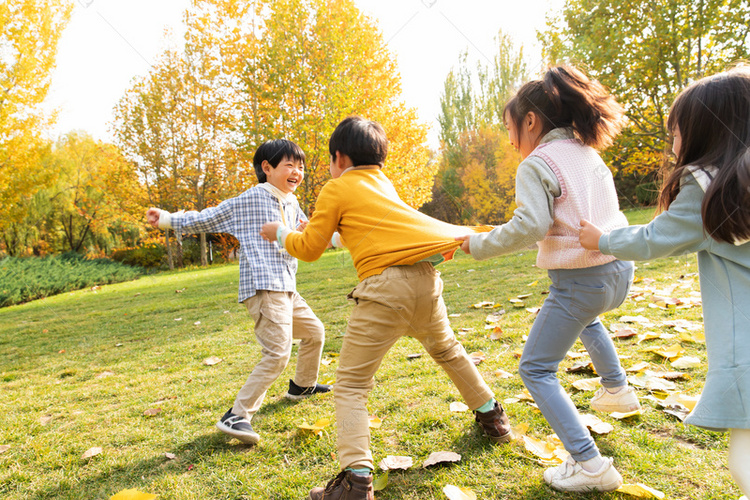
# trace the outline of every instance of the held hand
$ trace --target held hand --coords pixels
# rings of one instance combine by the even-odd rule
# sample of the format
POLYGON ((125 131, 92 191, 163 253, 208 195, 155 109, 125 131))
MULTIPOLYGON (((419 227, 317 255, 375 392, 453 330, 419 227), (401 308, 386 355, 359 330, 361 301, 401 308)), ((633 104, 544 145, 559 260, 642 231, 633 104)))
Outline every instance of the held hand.
POLYGON ((148 209, 146 213, 147 217, 147 221, 152 227, 158 228, 158 224, 160 216, 160 210, 152 207, 153 208, 148 209))
POLYGON ((260 234, 264 240, 271 242, 276 241, 276 234, 278 229, 282 224, 278 221, 272 221, 264 224, 261 229, 260 234))
POLYGON ((302 232, 306 228, 309 223, 309 221, 300 220, 296 229, 298 231, 302 232))
POLYGON ((471 255, 470 248, 470 241, 471 235, 464 235, 466 236, 456 237, 455 240, 457 241, 461 241, 463 242, 460 247, 462 251, 466 253, 467 255, 471 255))
POLYGON ((581 220, 581 228, 579 231, 579 240, 581 245, 588 250, 599 250, 599 240, 603 232, 599 227, 585 220, 581 220))

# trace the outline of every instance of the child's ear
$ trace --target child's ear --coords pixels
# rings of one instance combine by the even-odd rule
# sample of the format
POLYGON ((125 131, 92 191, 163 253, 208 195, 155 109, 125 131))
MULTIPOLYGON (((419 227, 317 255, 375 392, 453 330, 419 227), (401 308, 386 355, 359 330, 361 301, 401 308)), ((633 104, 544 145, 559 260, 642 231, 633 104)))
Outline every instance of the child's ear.
POLYGON ((271 170, 273 168, 270 163, 267 160, 263 160, 261 164, 262 169, 264 173, 268 174, 271 170))

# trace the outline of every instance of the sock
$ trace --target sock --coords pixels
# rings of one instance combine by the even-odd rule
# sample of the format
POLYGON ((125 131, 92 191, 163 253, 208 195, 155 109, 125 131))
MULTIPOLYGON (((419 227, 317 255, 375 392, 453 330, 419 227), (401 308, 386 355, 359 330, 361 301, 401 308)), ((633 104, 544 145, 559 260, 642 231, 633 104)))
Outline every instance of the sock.
POLYGON ((577 462, 588 472, 594 472, 598 471, 602 466, 604 462, 603 456, 600 455, 588 460, 577 462))
POLYGON ((476 409, 477 412, 484 413, 490 411, 494 408, 496 401, 494 398, 490 398, 490 400, 483 405, 476 409))
POLYGON ((348 467, 344 470, 350 471, 358 475, 363 476, 368 476, 372 474, 373 470, 367 467, 360 468, 356 468, 348 467))
POLYGON ((742 429, 730 428, 729 444, 728 463, 731 475, 735 480, 741 491, 745 496, 750 495, 750 467, 747 466, 750 461, 750 429, 742 429))

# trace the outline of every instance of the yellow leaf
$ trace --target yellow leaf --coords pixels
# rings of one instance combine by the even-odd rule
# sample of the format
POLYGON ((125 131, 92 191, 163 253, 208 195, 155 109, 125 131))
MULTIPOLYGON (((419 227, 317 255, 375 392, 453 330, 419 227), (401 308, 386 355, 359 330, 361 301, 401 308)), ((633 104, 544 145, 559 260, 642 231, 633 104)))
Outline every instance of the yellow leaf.
POLYGON ((100 447, 93 447, 89 449, 80 457, 83 459, 87 459, 102 453, 103 449, 100 447))
POLYGON ((593 432, 600 435, 605 434, 612 432, 614 428, 611 424, 604 422, 596 416, 588 414, 579 414, 579 419, 583 425, 584 425, 588 428, 593 432))
POLYGON ((641 498, 654 498, 661 499, 665 498, 665 494, 663 492, 656 490, 641 483, 635 484, 622 484, 616 491, 641 498))
POLYGON ((443 492, 449 500, 476 500, 477 498, 476 494, 469 488, 464 488, 448 484, 443 488, 443 492))
POLYGON ((494 373, 497 377, 504 379, 511 378, 513 377, 513 374, 501 369, 497 369, 494 373))
POLYGON ((389 475, 388 471, 386 471, 382 474, 376 475, 373 481, 373 487, 374 491, 381 491, 386 487, 388 483, 389 475))
POLYGON ((223 361, 223 359, 215 356, 211 356, 211 357, 204 359, 203 362, 204 365, 209 366, 215 365, 223 361))
POLYGON ((511 434, 514 439, 518 439, 525 435, 529 428, 529 424, 524 422, 523 422, 511 428, 511 434))
POLYGON ((311 425, 304 422, 297 426, 299 430, 308 431, 318 436, 322 435, 323 429, 329 425, 330 425, 330 421, 327 417, 322 419, 320 419, 311 425))
POLYGON ((156 499, 157 495, 146 493, 141 492, 136 489, 126 489, 128 490, 123 490, 112 496, 111 496, 109 500, 151 500, 156 499))
POLYGON ((461 402, 455 401, 451 403, 450 404, 450 411, 453 412, 465 412, 465 411, 469 410, 469 407, 465 404, 461 402))
POLYGON ((531 287, 532 286, 536 286, 538 284, 538 280, 535 281, 530 283, 525 286, 527 286, 531 287))
POLYGON ((668 359, 678 358, 685 350, 679 344, 675 344, 668 347, 654 347, 645 349, 641 352, 652 352, 661 356, 668 359))
POLYGON ((619 412, 614 412, 610 413, 610 417, 620 420, 625 419, 634 416, 641 415, 645 412, 644 411, 643 409, 638 409, 640 410, 637 410, 625 413, 619 412))
POLYGON ((370 428, 380 428, 382 424, 382 422, 380 418, 375 415, 370 415, 368 418, 368 424, 370 428))
POLYGON ((602 377, 594 377, 596 378, 583 379, 573 382, 573 387, 579 390, 584 391, 592 391, 596 390, 601 387, 600 381, 602 377))

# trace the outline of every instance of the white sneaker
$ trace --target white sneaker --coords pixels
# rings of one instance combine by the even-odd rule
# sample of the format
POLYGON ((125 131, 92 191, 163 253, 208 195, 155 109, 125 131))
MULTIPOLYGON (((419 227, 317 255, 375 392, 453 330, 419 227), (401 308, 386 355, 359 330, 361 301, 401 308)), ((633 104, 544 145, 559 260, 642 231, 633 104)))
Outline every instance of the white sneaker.
POLYGON ((605 492, 615 490, 621 486, 623 482, 622 477, 612 464, 613 460, 607 457, 603 457, 603 464, 597 472, 588 472, 577 462, 569 456, 566 462, 556 467, 546 469, 544 473, 544 479, 552 488, 560 491, 575 492, 601 491, 605 492))
POLYGON ((629 386, 623 386, 617 393, 610 393, 605 387, 601 387, 595 394, 590 403, 591 409, 603 412, 620 412, 625 413, 638 410, 641 407, 636 394, 633 388, 629 386))

